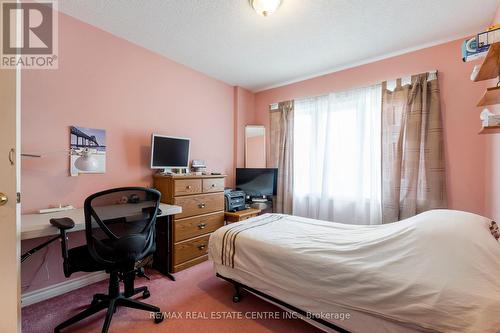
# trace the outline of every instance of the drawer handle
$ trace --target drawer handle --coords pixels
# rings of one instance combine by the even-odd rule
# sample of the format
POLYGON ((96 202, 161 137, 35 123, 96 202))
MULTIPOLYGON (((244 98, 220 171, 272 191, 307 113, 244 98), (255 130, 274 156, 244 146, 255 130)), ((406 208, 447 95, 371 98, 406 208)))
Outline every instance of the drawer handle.
POLYGON ((204 250, 206 247, 206 245, 199 245, 198 248, 200 251, 204 250))
POLYGON ((211 187, 214 188, 215 186, 215 184, 211 184, 211 187))
POLYGON ((206 204, 204 203, 201 203, 197 206, 201 209, 206 207, 206 204))
POLYGON ((187 185, 186 188, 187 189, 192 189, 192 186, 191 185, 187 185))
POLYGON ((200 223, 198 226, 199 229, 204 229, 206 227, 206 223, 200 223))

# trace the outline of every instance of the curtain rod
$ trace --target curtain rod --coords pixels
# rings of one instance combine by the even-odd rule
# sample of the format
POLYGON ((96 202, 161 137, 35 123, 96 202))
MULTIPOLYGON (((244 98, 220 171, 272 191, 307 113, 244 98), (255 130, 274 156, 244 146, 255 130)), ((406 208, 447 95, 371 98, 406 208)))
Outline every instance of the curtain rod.
MULTIPOLYGON (((277 111, 279 108, 279 103, 273 103, 269 105, 269 110, 270 112, 277 111)), ((434 69, 435 70, 429 70, 425 73, 432 74, 438 74, 438 70, 434 69)), ((384 80, 387 81, 394 81, 397 79, 390 79, 388 80, 384 80)), ((412 75, 405 75, 401 77, 407 77, 412 75)), ((357 88, 352 88, 355 89, 357 88)))
POLYGON ((414 75, 422 74, 423 73, 434 74, 434 75, 438 74, 438 70, 428 70, 428 71, 415 74, 403 75, 398 78, 394 78, 385 80, 383 80, 387 82, 392 81, 396 81, 398 79, 406 78, 410 78, 414 75))

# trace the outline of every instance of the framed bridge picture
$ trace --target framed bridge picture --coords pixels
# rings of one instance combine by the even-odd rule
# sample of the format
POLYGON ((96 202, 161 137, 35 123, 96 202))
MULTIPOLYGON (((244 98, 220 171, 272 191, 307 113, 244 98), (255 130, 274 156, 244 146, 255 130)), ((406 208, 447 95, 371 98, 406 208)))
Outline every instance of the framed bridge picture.
POLYGON ((74 126, 70 126, 70 172, 71 176, 76 176, 83 173, 105 173, 106 169, 106 131, 103 129, 97 129, 74 126))

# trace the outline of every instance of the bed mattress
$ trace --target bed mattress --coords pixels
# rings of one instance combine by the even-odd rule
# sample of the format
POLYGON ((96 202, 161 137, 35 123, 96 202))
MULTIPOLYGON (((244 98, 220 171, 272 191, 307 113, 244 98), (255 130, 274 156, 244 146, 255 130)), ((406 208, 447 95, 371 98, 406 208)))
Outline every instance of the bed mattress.
POLYGON ((220 228, 210 238, 209 255, 218 273, 309 312, 317 314, 334 324, 354 332, 500 332, 500 245, 491 235, 488 228, 490 220, 474 214, 447 210, 434 210, 396 223, 374 226, 356 226, 276 214, 268 214, 220 228), (350 313, 351 319, 342 321, 327 318, 329 313, 350 313), (369 324, 369 330, 364 329, 369 324))

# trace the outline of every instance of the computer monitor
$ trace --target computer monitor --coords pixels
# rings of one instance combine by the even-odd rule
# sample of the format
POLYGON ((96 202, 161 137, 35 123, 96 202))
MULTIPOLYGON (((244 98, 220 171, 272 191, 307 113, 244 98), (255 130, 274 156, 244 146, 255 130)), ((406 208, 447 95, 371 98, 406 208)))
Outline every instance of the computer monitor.
POLYGON ((247 196, 254 197, 272 196, 277 194, 277 179, 278 169, 274 168, 236 168, 236 188, 245 192, 247 196))
POLYGON ((187 169, 189 166, 189 162, 190 138, 183 138, 159 135, 157 134, 152 134, 151 145, 151 169, 164 169, 167 171, 170 169, 187 169))

